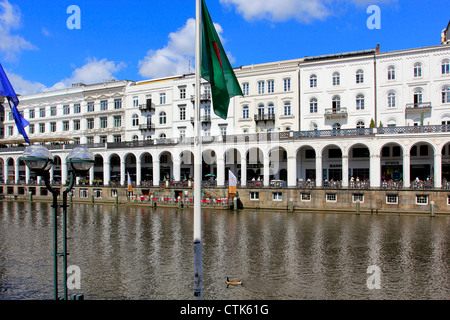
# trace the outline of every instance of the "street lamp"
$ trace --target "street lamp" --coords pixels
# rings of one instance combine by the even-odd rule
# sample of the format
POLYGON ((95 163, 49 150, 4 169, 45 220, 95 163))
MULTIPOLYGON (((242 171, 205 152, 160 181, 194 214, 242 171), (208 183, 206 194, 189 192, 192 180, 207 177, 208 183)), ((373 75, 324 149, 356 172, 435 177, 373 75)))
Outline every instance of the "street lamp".
POLYGON ((26 147, 22 159, 28 168, 39 176, 43 177, 47 190, 53 194, 53 248, 54 270, 54 296, 56 301, 58 297, 57 257, 63 256, 63 266, 64 294, 63 299, 67 301, 67 195, 72 189, 74 184, 75 178, 77 174, 86 174, 89 169, 94 165, 95 158, 92 152, 85 147, 77 147, 72 150, 66 159, 68 163, 70 172, 70 178, 68 187, 63 193, 63 253, 58 253, 57 247, 58 243, 57 239, 57 217, 56 210, 58 207, 57 199, 59 194, 58 190, 53 189, 50 183, 50 176, 49 172, 53 164, 53 156, 45 146, 39 145, 34 145, 26 147))

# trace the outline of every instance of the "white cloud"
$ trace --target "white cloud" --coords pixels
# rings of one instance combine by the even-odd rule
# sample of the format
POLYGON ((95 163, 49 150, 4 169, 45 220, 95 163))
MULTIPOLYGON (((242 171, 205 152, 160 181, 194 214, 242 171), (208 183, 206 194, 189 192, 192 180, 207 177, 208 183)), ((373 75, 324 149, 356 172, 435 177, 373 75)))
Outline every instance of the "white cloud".
POLYGON ((237 11, 248 21, 257 20, 267 20, 275 22, 279 22, 294 19, 300 22, 307 23, 316 20, 322 20, 333 14, 333 7, 349 3, 353 4, 359 7, 366 5, 381 3, 397 2, 399 0, 346 0, 342 1, 332 0, 279 0, 275 1, 271 0, 219 0, 222 4, 235 6, 237 11))
POLYGON ((63 89, 72 86, 72 84, 81 82, 85 84, 91 84, 104 82, 106 80, 111 80, 115 79, 114 74, 126 67, 126 64, 122 62, 116 63, 105 58, 101 60, 97 60, 96 58, 88 58, 86 64, 81 67, 74 70, 70 78, 66 78, 49 87, 41 83, 23 79, 21 76, 13 73, 8 73, 8 77, 12 84, 16 93, 22 95, 32 94, 40 92, 63 89))
POLYGON ((307 1, 303 0, 279 0, 275 1, 271 0, 220 0, 221 3, 236 6, 238 12, 243 15, 246 20, 258 20, 265 19, 277 22, 291 19, 295 19, 302 22, 308 22, 314 19, 322 19, 329 15, 328 9, 323 3, 327 1, 319 0, 311 0, 307 1))
POLYGON ((21 36, 12 34, 12 31, 21 28, 21 16, 20 9, 16 6, 11 5, 8 1, 9 0, 5 0, 0 3, 0 51, 4 52, 6 60, 15 60, 22 50, 34 50, 37 48, 35 46, 21 36))
MULTIPOLYGON (((156 50, 150 50, 144 58, 145 59, 139 61, 139 74, 144 77, 151 78, 156 78, 184 74, 194 70, 195 60, 195 19, 190 18, 182 28, 175 32, 170 33, 168 43, 164 48, 156 50)), ((223 44, 225 40, 222 36, 223 30, 221 26, 215 23, 216 30, 223 44)), ((230 62, 236 60, 228 53, 229 57, 231 57, 230 62)))

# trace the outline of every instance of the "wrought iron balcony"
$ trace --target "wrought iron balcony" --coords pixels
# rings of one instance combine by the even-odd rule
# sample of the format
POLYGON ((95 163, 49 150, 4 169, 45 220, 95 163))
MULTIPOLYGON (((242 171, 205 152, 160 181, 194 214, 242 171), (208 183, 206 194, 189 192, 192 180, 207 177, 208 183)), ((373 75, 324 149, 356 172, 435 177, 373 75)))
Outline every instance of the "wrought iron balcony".
POLYGON ((274 121, 275 119, 275 114, 273 113, 270 113, 266 114, 255 114, 254 116, 254 120, 257 122, 262 121, 266 122, 267 121, 274 121))
POLYGON ((142 131, 148 131, 155 130, 155 125, 151 123, 146 123, 148 124, 141 124, 139 125, 139 129, 142 131))
POLYGON ((140 104, 139 106, 139 110, 142 111, 150 111, 148 112, 155 110, 155 104, 151 103, 146 103, 148 104, 140 104))
MULTIPOLYGON (((200 121, 203 123, 210 123, 211 121, 211 115, 206 115, 204 116, 200 116, 200 121)), ((194 123, 194 117, 191 117, 191 123, 194 123)))
MULTIPOLYGON (((202 102, 206 102, 211 100, 211 94, 209 93, 205 93, 200 95, 200 101, 202 102)), ((195 103, 195 95, 191 95, 191 102, 194 103, 195 103)))

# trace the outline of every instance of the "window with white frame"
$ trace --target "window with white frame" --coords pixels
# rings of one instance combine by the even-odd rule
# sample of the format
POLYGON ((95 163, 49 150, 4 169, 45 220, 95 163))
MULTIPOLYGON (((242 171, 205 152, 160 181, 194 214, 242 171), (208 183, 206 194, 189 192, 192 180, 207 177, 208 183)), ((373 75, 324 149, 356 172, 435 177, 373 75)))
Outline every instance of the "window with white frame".
POLYGON ((311 201, 311 193, 301 193, 301 201, 311 201))
POLYGON ((272 114, 276 113, 274 111, 274 105, 273 103, 269 103, 267 108, 268 114, 272 114))
POLYGON ((450 73, 450 59, 444 59, 443 61, 442 59, 441 70, 442 75, 449 75, 450 73))
POLYGON ((248 119, 249 117, 249 107, 248 105, 244 105, 242 111, 243 111, 242 116, 243 119, 248 119))
POLYGON ((352 194, 352 202, 355 203, 359 202, 362 203, 364 202, 364 195, 363 193, 359 193, 357 194, 352 194))
POLYGON ((259 192, 250 192, 250 200, 259 200, 259 192))
POLYGON ((137 114, 133 114, 132 119, 132 126, 135 127, 139 126, 139 116, 137 114))
POLYGON ((44 108, 40 108, 40 117, 42 118, 46 116, 46 109, 44 108))
POLYGON ((79 104, 74 104, 74 113, 77 114, 81 113, 81 105, 79 104))
POLYGON ((258 81, 258 94, 264 94, 265 92, 264 87, 265 89, 265 82, 263 81, 258 81))
POLYGON ((244 95, 249 95, 249 83, 243 83, 242 86, 243 95, 246 96, 244 95))
POLYGON ((426 195, 416 195, 416 204, 419 205, 427 205, 428 203, 428 197, 430 196, 426 195))
POLYGON ((310 101, 310 113, 317 113, 318 111, 318 102, 317 98, 311 98, 310 101))
POLYGON ((337 194, 335 193, 327 193, 326 196, 326 202, 337 202, 337 194))
POLYGON ((386 197, 386 204, 398 204, 398 194, 387 194, 386 197))
POLYGON ((50 108, 51 112, 51 116, 56 116, 57 114, 57 110, 56 106, 53 106, 50 108))
POLYGON ((122 123, 121 122, 122 118, 119 114, 119 116, 114 116, 114 127, 121 127, 122 123))
POLYGON ((94 198, 101 199, 102 197, 102 189, 93 189, 93 194, 94 198))
POLYGON ((101 100, 100 103, 100 110, 103 111, 104 111, 108 110, 108 101, 106 100, 101 100))
POLYGON ((185 99, 186 97, 186 87, 180 87, 179 89, 180 95, 180 99, 185 99))
POLYGON ((450 103, 450 86, 445 86, 444 88, 443 86, 442 93, 442 103, 450 103))
POLYGON ((267 83, 267 90, 268 88, 267 92, 269 93, 273 93, 274 91, 274 80, 268 80, 267 83))
POLYGON ((56 132, 56 122, 50 122, 50 132, 56 132))
POLYGON ((415 88, 413 94, 413 100, 414 104, 421 104, 423 101, 423 89, 421 88, 415 88))
POLYGON ((395 108, 396 106, 396 93, 394 92, 389 92, 387 98, 388 108, 395 108))
POLYGON ((94 102, 88 102, 87 105, 87 112, 94 112, 94 102))
POLYGON ((73 120, 73 130, 75 130, 76 131, 81 129, 81 127, 80 120, 73 120))
POLYGON ((396 76, 396 71, 395 66, 392 66, 392 65, 388 67, 388 80, 395 80, 396 76))
POLYGON ((164 93, 160 93, 160 102, 161 106, 162 104, 166 104, 166 94, 164 93))
POLYGON ((422 63, 418 62, 414 64, 414 78, 422 77, 422 63))
POLYGON ((88 189, 80 189, 79 192, 80 198, 88 198, 89 192, 88 194, 88 189))
POLYGON ((94 129, 94 119, 92 118, 88 118, 90 119, 86 119, 86 128, 89 130, 94 129))
POLYGON ((180 106, 179 109, 179 119, 182 120, 186 120, 186 107, 184 106, 180 106))
POLYGON ((358 71, 357 69, 356 76, 356 82, 357 84, 364 83, 364 71, 360 69, 358 71))
POLYGON ((272 195, 272 200, 275 201, 282 201, 282 192, 273 192, 272 195))
POLYGON ((364 94, 358 94, 356 98, 356 110, 364 110, 365 108, 365 98, 364 94))
POLYGON ((164 111, 160 113, 159 116, 159 124, 166 124, 167 118, 167 116, 165 112, 164 111))
POLYGON ((101 129, 107 128, 108 124, 107 117, 101 117, 100 120, 100 128, 103 128, 101 129))
POLYGON ((122 107, 122 99, 120 98, 116 99, 114 99, 114 109, 121 109, 122 107))
POLYGON ((286 78, 282 81, 284 81, 284 91, 287 92, 291 90, 291 80, 290 78, 286 78))
POLYGON ((138 96, 134 96, 133 99, 133 107, 138 107, 139 105, 139 101, 138 96))
POLYGON ((291 103, 289 102, 285 102, 284 105, 284 115, 287 116, 291 115, 291 103))
POLYGON ((69 121, 63 121, 63 131, 69 131, 69 121))
POLYGON ((68 105, 64 105, 63 108, 63 114, 66 115, 70 114, 70 106, 68 105))
POLYGON ((35 110, 34 109, 30 109, 29 112, 29 119, 31 119, 35 118, 35 110))
POLYGON ((317 75, 314 74, 310 76, 310 88, 314 88, 317 87, 317 75))
POLYGON ((333 86, 339 86, 340 84, 340 73, 338 72, 334 72, 332 77, 333 79, 333 86))

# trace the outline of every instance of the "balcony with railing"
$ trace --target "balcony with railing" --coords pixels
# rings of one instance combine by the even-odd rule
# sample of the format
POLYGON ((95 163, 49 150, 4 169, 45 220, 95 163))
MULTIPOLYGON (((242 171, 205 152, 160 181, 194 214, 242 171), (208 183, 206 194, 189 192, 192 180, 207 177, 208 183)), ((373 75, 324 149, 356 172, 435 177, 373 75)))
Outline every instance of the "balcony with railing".
POLYGON ((406 113, 413 113, 418 112, 431 111, 432 107, 431 102, 424 102, 422 103, 412 103, 406 104, 406 113))
POLYGON ((149 123, 144 123, 146 124, 141 124, 139 125, 139 129, 142 131, 151 131, 155 130, 155 124, 149 123))
POLYGON ((263 122, 270 121, 275 121, 275 114, 273 113, 269 113, 267 114, 255 114, 254 117, 255 122, 256 122, 265 121, 263 122))
POLYGON ((340 107, 342 108, 333 108, 325 109, 325 118, 328 119, 343 119, 348 117, 348 115, 347 108, 344 108, 340 107))
MULTIPOLYGON (((202 115, 204 116, 200 116, 200 122, 205 123, 211 123, 211 115, 202 115)), ((194 123, 194 117, 191 117, 191 123, 194 123)))
POLYGON ((155 104, 153 103, 147 103, 145 104, 140 104, 139 106, 139 110, 142 111, 150 112, 155 110, 155 104))
MULTIPOLYGON (((209 93, 205 93, 200 95, 200 101, 202 102, 206 102, 211 100, 211 94, 209 93)), ((191 95, 191 102, 194 103, 195 103, 195 96, 193 95, 191 95)))

